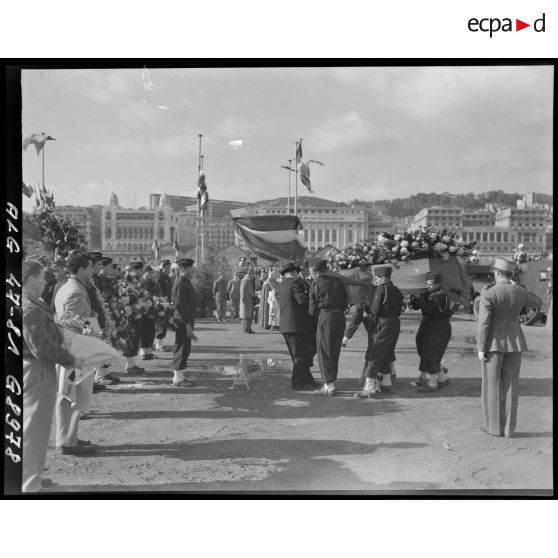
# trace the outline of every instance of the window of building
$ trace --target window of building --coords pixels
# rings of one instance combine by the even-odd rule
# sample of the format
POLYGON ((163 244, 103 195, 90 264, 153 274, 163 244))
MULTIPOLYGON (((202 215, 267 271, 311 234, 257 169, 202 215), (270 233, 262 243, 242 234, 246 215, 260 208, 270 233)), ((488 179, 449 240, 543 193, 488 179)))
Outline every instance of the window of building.
POLYGON ((482 234, 482 240, 483 242, 487 242, 488 240, 488 233, 484 232, 482 234))
POLYGON ((323 233, 322 229, 318 229, 318 243, 324 242, 323 241, 323 233))
POLYGON ((495 234, 494 232, 490 232, 489 235, 489 240, 490 242, 494 242, 495 238, 495 234))
POLYGON ((332 239, 332 243, 337 243, 337 229, 333 229, 331 232, 332 239))
POLYGON ((310 234, 310 242, 313 243, 315 242, 316 238, 315 232, 316 233, 315 229, 311 229, 310 234))
POLYGON ((352 243, 353 241, 353 230, 351 229, 350 228, 347 232, 347 241, 348 243, 352 243))
POLYGON ((164 237, 164 229, 160 228, 162 229, 159 229, 159 239, 163 239, 164 237))

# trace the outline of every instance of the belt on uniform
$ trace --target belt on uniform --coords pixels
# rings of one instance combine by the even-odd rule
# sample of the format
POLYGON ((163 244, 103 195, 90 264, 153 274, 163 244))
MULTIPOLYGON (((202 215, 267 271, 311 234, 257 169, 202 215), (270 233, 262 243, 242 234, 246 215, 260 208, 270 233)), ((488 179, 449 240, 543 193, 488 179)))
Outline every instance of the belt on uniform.
POLYGON ((324 308, 320 308, 320 311, 323 311, 331 313, 344 313, 344 311, 342 310, 335 310, 324 308))

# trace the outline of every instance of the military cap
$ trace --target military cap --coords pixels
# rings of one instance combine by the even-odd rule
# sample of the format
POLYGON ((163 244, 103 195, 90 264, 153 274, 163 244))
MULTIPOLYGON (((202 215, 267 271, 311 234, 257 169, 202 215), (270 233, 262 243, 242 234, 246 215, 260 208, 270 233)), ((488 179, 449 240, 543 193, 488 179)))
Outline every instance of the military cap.
POLYGON ((514 272, 516 267, 515 263, 511 261, 501 257, 497 257, 494 262, 492 266, 493 268, 510 273, 514 272))
POLYGON ((131 269, 137 270, 143 268, 143 262, 139 261, 133 261, 129 263, 130 270, 131 269))
POLYGON ((153 270, 152 266, 149 265, 144 267, 144 272, 153 272, 153 270))
POLYGON ((309 260, 308 264, 310 268, 318 270, 324 270, 327 268, 327 264, 326 260, 319 258, 314 258, 309 260))
POLYGON ((385 277, 390 278, 392 273, 392 267, 390 266, 382 266, 374 269, 374 274, 378 277, 385 277))
POLYGON ((102 261, 102 259, 103 257, 101 252, 93 251, 91 252, 89 252, 90 257, 96 261, 94 262, 98 262, 102 261))
POLYGON ((183 258, 176 260, 176 263, 178 267, 182 268, 186 268, 190 267, 194 264, 194 260, 193 260, 189 258, 183 258))
POLYGON ((113 261, 112 258, 103 256, 101 260, 102 265, 105 266, 112 264, 113 261))
POLYGON ((163 267, 168 265, 169 266, 171 265, 171 261, 168 259, 162 259, 160 263, 160 268, 164 268, 163 267))
POLYGON ((284 274, 289 272, 296 271, 298 272, 301 269, 293 262, 289 262, 280 270, 281 275, 285 275, 284 274))
POLYGON ((426 279, 428 280, 432 280, 438 283, 440 283, 442 278, 442 276, 441 272, 433 271, 429 271, 426 275, 426 279))

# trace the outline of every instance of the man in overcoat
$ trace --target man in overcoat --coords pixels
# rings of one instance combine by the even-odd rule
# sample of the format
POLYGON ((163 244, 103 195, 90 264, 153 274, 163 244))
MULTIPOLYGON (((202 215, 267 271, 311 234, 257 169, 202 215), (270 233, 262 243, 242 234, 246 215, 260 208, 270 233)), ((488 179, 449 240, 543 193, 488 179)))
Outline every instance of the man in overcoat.
POLYGON ((223 273, 219 273, 217 278, 213 284, 213 293, 216 306, 216 317, 217 321, 221 322, 225 321, 226 312, 227 290, 227 283, 224 277, 223 273))
POLYGON ((494 266, 495 283, 489 284, 481 293, 479 313, 477 342, 478 356, 482 364, 482 400, 485 425, 483 429, 488 435, 513 437, 516 427, 518 404, 518 389, 522 352, 528 349, 525 338, 519 323, 519 315, 526 305, 541 306, 541 301, 539 297, 513 282, 511 278, 515 269, 515 263, 503 258, 496 258, 494 266))
MULTIPOLYGON (((165 297, 168 303, 171 301, 172 282, 170 275, 171 262, 167 259, 163 259, 160 264, 160 271, 158 279, 160 290, 160 296, 165 297)), ((156 321, 155 349, 159 351, 164 350, 164 339, 165 339, 168 327, 168 323, 166 318, 163 318, 156 321)))
POLYGON ((308 286, 298 275, 299 268, 292 262, 282 268, 281 273, 283 277, 279 287, 278 299, 280 310, 280 330, 286 342, 293 364, 291 386, 293 390, 320 387, 314 379, 310 371, 313 357, 311 350, 312 343, 310 337, 314 334, 311 317, 308 312, 309 297, 308 286))
POLYGON ((254 334, 251 326, 253 317, 255 293, 252 280, 252 272, 251 268, 247 268, 246 273, 242 279, 240 286, 240 317, 243 321, 243 333, 254 334))
POLYGON ((238 273, 234 273, 232 279, 228 282, 227 289, 227 293, 231 303, 231 319, 236 320, 239 318, 240 292, 240 281, 238 275, 238 273))

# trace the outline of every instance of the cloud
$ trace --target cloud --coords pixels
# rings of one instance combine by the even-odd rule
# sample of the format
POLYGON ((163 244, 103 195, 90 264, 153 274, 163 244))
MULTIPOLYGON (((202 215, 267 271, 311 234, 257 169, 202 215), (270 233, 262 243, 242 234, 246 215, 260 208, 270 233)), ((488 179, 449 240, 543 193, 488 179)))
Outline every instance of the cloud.
POLYGON ((328 118, 313 132, 311 143, 313 153, 327 152, 364 144, 371 140, 374 134, 373 128, 370 124, 365 122, 357 112, 352 111, 342 116, 328 118))

